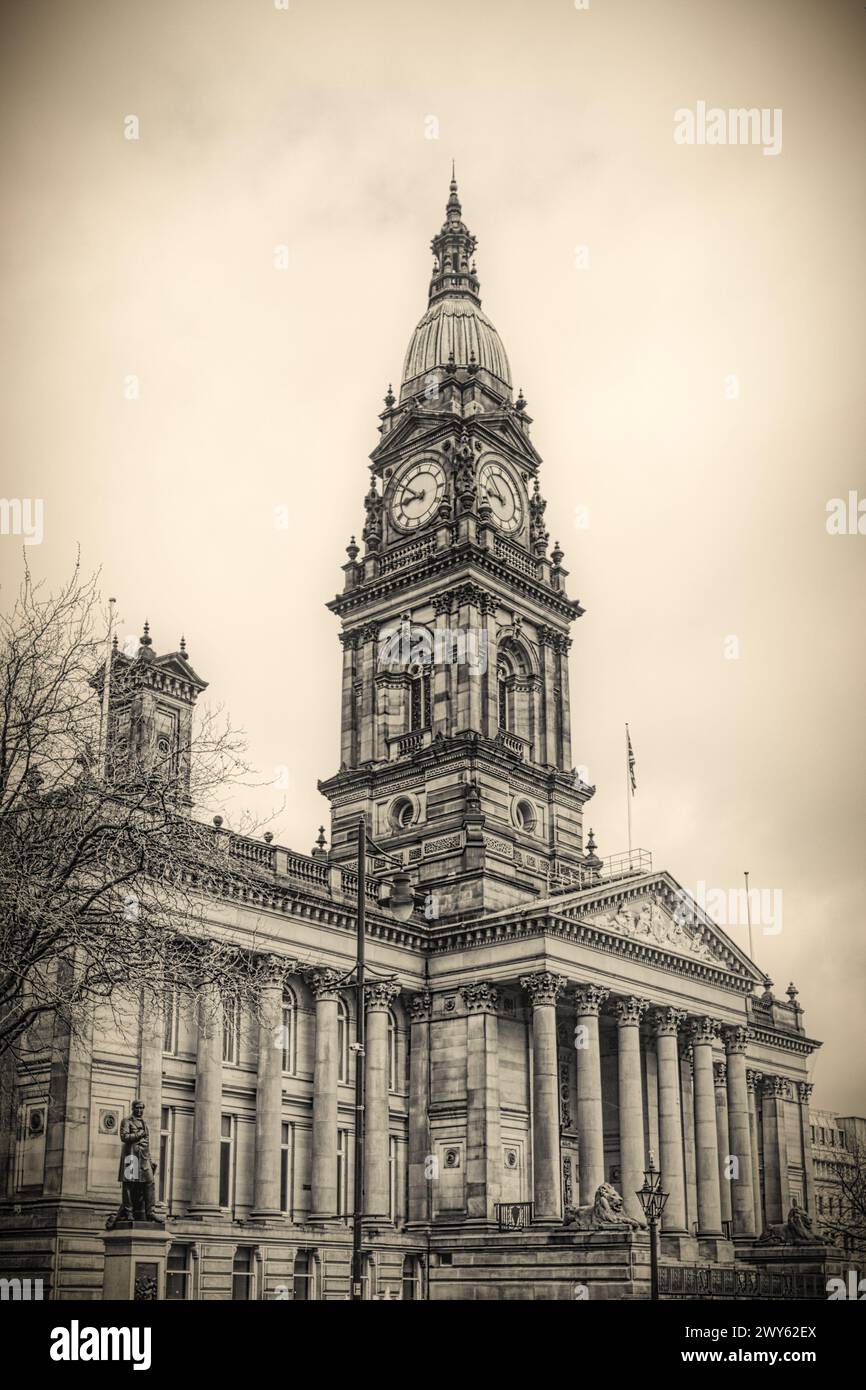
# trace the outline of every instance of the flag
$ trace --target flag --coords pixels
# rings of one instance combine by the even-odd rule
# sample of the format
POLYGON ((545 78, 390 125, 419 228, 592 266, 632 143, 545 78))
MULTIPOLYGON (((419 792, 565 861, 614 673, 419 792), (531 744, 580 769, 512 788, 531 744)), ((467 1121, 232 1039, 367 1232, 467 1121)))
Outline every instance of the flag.
POLYGON ((628 724, 626 724, 627 738, 627 755, 628 773, 632 795, 636 790, 635 766, 636 766, 635 758, 628 728, 628 724))

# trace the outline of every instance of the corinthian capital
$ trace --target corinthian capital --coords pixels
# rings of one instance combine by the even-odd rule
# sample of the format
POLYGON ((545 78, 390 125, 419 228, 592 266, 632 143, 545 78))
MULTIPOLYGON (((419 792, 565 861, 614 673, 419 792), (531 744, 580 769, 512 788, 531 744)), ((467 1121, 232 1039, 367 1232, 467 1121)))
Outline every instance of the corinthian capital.
POLYGON ((801 1105, 809 1105, 814 1088, 814 1083, 800 1082, 797 1085, 798 1099, 801 1105))
POLYGON ((655 1009, 651 1017, 651 1021, 657 1036, 671 1036, 676 1037, 686 1021, 687 1015, 685 1010, 672 1007, 655 1009))
POLYGON ((520 982, 521 986, 529 993, 533 1008, 548 1005, 555 1005, 558 999, 567 983, 566 977, 543 971, 521 977, 520 982))
POLYGON ((368 1012, 380 1011, 387 1012, 393 1001, 400 993, 400 984, 395 981, 379 981, 366 985, 365 990, 366 1005, 368 1012))
POLYGON ((689 1029, 692 1045, 711 1044, 718 1035, 721 1027, 719 1021, 709 1016, 703 1016, 689 1020, 689 1029))
POLYGON ((746 1053, 748 1042, 755 1037, 754 1030, 746 1026, 726 1027, 723 1031, 723 1039, 727 1056, 746 1053))
POLYGON ((601 1007, 609 996, 609 990, 593 984, 582 984, 575 989, 574 994, 575 1009, 578 1016, 598 1015, 601 1007))
POLYGON ((614 1009, 619 1027, 632 1026, 639 1026, 640 1022, 649 1006, 649 1000, 634 996, 629 996, 615 1000, 614 1009))
POLYGON ((303 971, 303 976, 316 1002, 333 1002, 339 999, 340 984, 343 978, 340 972, 326 967, 312 967, 303 971))
POLYGON ((425 991, 409 996, 407 1005, 412 1023, 423 1023, 430 1018, 432 1010, 432 995, 425 991))
POLYGON ((779 1099, 790 1099, 791 1094, 790 1083, 786 1078, 779 1076, 764 1076, 764 1092, 774 1098, 779 1099))
POLYGON ((713 1063, 714 1083, 717 1088, 722 1089, 726 1087, 727 1077, 727 1066, 725 1061, 716 1061, 713 1063))
POLYGON ((764 1078, 763 1073, 757 1070, 750 1068, 746 1068, 746 1075, 747 1087, 750 1093, 754 1093, 762 1085, 764 1078))
POLYGON ((494 986, 488 982, 482 981, 465 986, 461 992, 468 1011, 484 1013, 496 1013, 498 1006, 498 993, 494 986))

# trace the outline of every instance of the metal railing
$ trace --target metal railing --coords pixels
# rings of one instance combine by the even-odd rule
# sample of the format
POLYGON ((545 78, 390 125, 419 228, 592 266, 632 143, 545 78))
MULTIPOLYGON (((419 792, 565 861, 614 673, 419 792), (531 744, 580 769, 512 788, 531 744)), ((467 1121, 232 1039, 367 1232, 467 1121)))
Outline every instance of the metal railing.
POLYGON ((566 865, 555 859, 549 871, 549 892, 553 894, 589 888, 652 872, 652 854, 642 849, 633 849, 600 859, 600 867, 566 865))

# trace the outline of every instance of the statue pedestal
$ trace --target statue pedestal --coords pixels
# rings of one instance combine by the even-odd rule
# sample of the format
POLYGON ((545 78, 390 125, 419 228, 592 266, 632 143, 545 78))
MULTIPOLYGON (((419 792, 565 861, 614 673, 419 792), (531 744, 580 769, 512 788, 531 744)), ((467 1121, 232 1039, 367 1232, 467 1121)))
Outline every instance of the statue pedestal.
POLYGON ((162 1300, 165 1296, 165 1274, 168 1249, 171 1243, 171 1236, 160 1223, 134 1221, 121 1223, 104 1235, 105 1254, 102 1298, 108 1301, 145 1301, 162 1300))

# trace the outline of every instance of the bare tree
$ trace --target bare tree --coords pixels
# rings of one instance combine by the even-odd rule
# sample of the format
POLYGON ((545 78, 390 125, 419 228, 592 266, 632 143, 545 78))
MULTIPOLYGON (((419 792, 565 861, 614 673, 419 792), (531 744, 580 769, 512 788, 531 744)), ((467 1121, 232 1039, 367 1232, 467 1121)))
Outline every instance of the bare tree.
POLYGON ((219 713, 204 713, 190 739, 172 744, 154 738, 142 716, 142 696, 152 655, 146 645, 131 657, 115 648, 109 659, 96 576, 85 578, 77 567, 58 593, 45 593, 26 572, 12 612, 0 616, 0 1050, 26 1051, 32 1026, 49 1015, 74 1034, 99 1002, 145 992, 160 1009, 164 990, 201 983, 254 1008, 262 969, 253 938, 233 942, 230 929, 214 926, 215 904, 256 895, 262 883, 256 866, 233 855, 234 837, 195 813, 246 775, 242 741, 219 713), (111 716, 103 729, 100 701, 107 667, 110 674, 111 716))
POLYGON ((839 1158, 831 1165, 835 1186, 833 1209, 821 1216, 821 1232, 835 1244, 852 1253, 866 1253, 866 1149, 855 1142, 843 1158, 839 1158))

